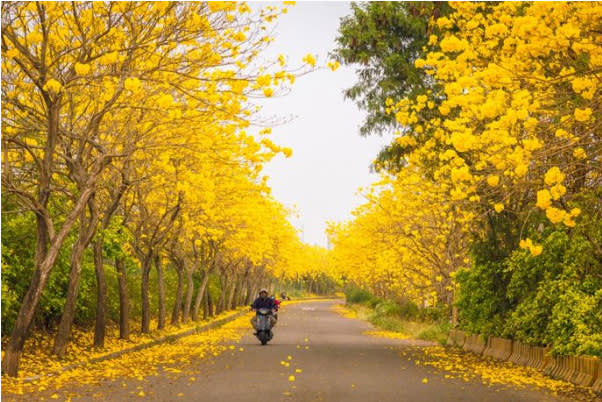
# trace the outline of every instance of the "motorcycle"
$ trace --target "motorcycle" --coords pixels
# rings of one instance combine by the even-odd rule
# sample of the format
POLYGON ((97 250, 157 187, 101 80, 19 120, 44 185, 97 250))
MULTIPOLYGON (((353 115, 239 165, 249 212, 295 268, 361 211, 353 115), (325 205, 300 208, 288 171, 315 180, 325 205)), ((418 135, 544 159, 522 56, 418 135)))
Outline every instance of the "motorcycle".
POLYGON ((271 321, 271 317, 273 312, 269 309, 262 308, 257 310, 256 333, 257 338, 258 338, 262 345, 266 345, 268 341, 269 341, 273 338, 273 334, 271 321))

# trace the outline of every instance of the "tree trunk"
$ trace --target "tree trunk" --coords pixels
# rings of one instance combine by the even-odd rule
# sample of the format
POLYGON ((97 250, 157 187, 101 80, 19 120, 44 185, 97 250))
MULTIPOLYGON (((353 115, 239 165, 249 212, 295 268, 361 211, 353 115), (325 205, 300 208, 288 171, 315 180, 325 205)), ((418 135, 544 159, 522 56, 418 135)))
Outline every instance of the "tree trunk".
MULTIPOLYGON (((97 290, 94 347, 103 348, 106 334, 107 289, 106 279, 104 267, 103 252, 104 238, 101 232, 94 244, 94 261, 97 290)), ((120 338, 125 339, 129 339, 129 301, 127 295, 127 285, 124 264, 121 259, 121 265, 124 271, 123 278, 124 293, 122 296, 122 287, 121 275, 118 271, 119 278, 120 294, 120 338), (122 321, 121 313, 125 307, 126 324, 124 328, 122 321), (123 337, 123 330, 125 330, 125 337, 123 337), (125 300, 121 299, 125 296, 125 300)), ((128 187, 127 170, 122 173, 122 183, 112 195, 112 201, 105 210, 101 226, 104 231, 110 224, 112 217, 116 211, 125 192, 128 187)))
POLYGON ((159 255, 155 256, 155 264, 157 272, 158 280, 158 308, 159 312, 158 323, 158 329, 162 329, 165 327, 166 315, 165 292, 165 287, 163 271, 159 255))
POLYGON ((245 286, 246 279, 245 281, 241 281, 238 287, 237 295, 235 297, 235 301, 236 307, 238 307, 244 305, 244 302, 246 298, 245 295, 247 289, 245 286))
POLYGON ((451 310, 451 320, 452 328, 457 328, 458 324, 458 317, 459 313, 458 308, 455 303, 455 300, 456 294, 453 290, 450 295, 450 303, 452 307, 451 310))
POLYGON ((221 284, 220 289, 220 293, 216 308, 215 314, 217 315, 221 314, 224 310, 226 295, 227 288, 227 283, 224 279, 220 279, 221 284))
POLYGON ((120 305, 120 318, 119 322, 120 326, 120 338, 127 340, 129 339, 129 300, 128 293, 127 274, 125 264, 123 258, 119 257, 115 259, 115 266, 118 276, 119 297, 120 305))
MULTIPOLYGON (((209 272, 203 270, 203 277, 197 293, 192 313, 192 320, 197 321, 198 319, 201 303, 205 297, 206 289, 209 278, 209 272)), ((204 319, 206 319, 207 312, 205 308, 206 304, 205 302, 204 309, 204 319)))
POLYGON ((181 312, 183 293, 183 268, 180 264, 176 264, 177 280, 177 285, 175 302, 173 308, 171 322, 172 325, 177 325, 179 321, 180 312, 181 312))
MULTIPOLYGON (((83 210, 80 219, 80 227, 77 241, 72 247, 70 263, 70 269, 66 299, 63 312, 59 324, 53 347, 53 353, 60 357, 64 357, 69 342, 76 309, 82 264, 82 257, 91 237, 90 234, 91 228, 85 224, 85 213, 83 210)), ((88 225, 95 225, 94 218, 91 216, 88 225)))
POLYGON ((232 282, 232 286, 229 293, 227 303, 225 307, 225 310, 235 309, 234 301, 234 297, 236 293, 237 287, 238 289, 237 282, 233 280, 232 282))
POLYGON ((103 251, 103 239, 101 237, 94 242, 94 262, 97 287, 96 310, 96 314, 94 340, 94 347, 100 348, 104 348, 106 324, 107 294, 107 288, 104 268, 103 251))
POLYGON ((248 305, 250 305, 251 304, 253 300, 253 296, 254 292, 253 293, 254 285, 253 283, 250 279, 248 282, 247 296, 246 294, 245 304, 248 305))
POLYGON ((186 269, 186 278, 187 284, 186 297, 184 305, 183 316, 183 322, 188 322, 190 318, 190 314, 193 296, 194 288, 193 273, 193 269, 186 269))
POLYGON ((203 297, 203 302, 202 300, 203 306, 203 320, 207 320, 208 316, 208 291, 206 291, 203 297))
POLYGON ((42 291, 46 285, 48 277, 43 275, 40 269, 36 269, 32 277, 32 281, 23 301, 13 330, 6 350, 6 354, 2 360, 3 367, 2 371, 6 373, 10 376, 16 376, 18 372, 19 361, 22 353, 24 343, 26 338, 42 291))
POLYGON ((207 299, 207 306, 208 316, 210 317, 214 317, 214 309, 213 302, 210 291, 208 290, 206 291, 207 299))
POLYGON ((150 309, 149 286, 149 279, 152 260, 152 256, 145 256, 142 262, 141 292, 141 303, 142 311, 141 332, 144 333, 150 333, 150 309))

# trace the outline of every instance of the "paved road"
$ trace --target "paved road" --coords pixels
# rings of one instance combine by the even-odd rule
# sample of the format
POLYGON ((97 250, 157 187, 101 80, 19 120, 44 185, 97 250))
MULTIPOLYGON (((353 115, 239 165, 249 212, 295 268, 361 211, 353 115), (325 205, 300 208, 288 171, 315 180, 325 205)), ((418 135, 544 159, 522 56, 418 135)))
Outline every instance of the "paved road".
MULTIPOLYGON (((518 391, 508 387, 490 387, 479 383, 443 378, 443 374, 434 374, 433 370, 401 358, 399 349, 410 354, 419 347, 406 341, 372 337, 362 333, 372 328, 368 323, 357 320, 345 318, 331 310, 336 303, 323 301, 288 305, 282 313, 273 342, 263 347, 250 334, 242 339, 243 352, 229 351, 210 361, 200 361, 195 365, 196 381, 191 382, 188 375, 179 378, 153 377, 145 379, 146 400, 161 401, 201 401, 254 402, 258 401, 333 402, 384 402, 388 401, 403 402, 444 401, 519 402, 568 401, 539 391, 518 391), (426 385, 422 381, 426 376, 429 380, 426 385), (291 374, 295 376, 294 382, 289 380, 291 374), (288 367, 281 362, 290 363, 288 367)), ((133 392, 140 383, 133 381, 125 388, 117 383, 109 383, 102 387, 103 399, 115 401, 142 400, 133 392)), ((89 400, 85 396, 74 400, 89 400)))

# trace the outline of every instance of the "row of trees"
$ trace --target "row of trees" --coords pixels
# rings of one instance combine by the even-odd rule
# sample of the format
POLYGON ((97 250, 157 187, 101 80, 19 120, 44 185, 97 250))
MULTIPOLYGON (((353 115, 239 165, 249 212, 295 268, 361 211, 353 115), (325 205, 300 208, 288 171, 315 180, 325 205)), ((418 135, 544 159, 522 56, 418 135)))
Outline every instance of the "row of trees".
POLYGON ((348 278, 379 295, 408 298, 422 304, 458 305, 460 325, 474 332, 513 337, 530 343, 553 345, 555 352, 602 354, 602 176, 601 33, 602 11, 597 3, 481 3, 384 5, 373 3, 355 7, 354 14, 343 21, 336 55, 342 62, 360 64, 360 82, 348 93, 370 112, 365 130, 395 129, 394 142, 381 153, 374 164, 383 179, 366 193, 367 203, 356 210, 354 220, 331 228, 332 261, 348 278), (369 77, 379 78, 369 86, 369 77))
POLYGON ((290 212, 271 197, 266 177, 261 175, 262 165, 278 154, 290 155, 291 150, 281 148, 268 139, 270 128, 254 128, 262 125, 253 98, 271 96, 308 69, 287 70, 284 61, 272 64, 261 59, 261 51, 270 43, 269 26, 284 9, 272 6, 253 12, 245 3, 113 2, 48 3, 36 2, 15 2, 2 4, 2 274, 2 328, 11 330, 9 340, 4 345, 3 372, 15 376, 26 339, 36 323, 56 329, 53 354, 65 355, 75 319, 82 325, 94 320, 96 348, 104 346, 106 322, 118 313, 121 338, 128 339, 132 312, 139 313, 141 332, 149 332, 155 307, 158 329, 168 325, 168 309, 172 309, 170 324, 193 320, 249 302, 257 290, 276 277, 290 280, 314 276, 298 257, 307 252, 287 219, 290 212))

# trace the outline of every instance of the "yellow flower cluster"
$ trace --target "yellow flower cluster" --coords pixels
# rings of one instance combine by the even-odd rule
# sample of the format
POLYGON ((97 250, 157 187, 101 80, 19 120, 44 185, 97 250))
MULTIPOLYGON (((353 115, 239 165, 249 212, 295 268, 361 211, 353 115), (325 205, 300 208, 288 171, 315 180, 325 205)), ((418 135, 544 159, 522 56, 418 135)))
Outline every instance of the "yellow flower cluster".
POLYGON ((512 197, 525 192, 527 186, 535 184, 536 206, 546 212, 546 217, 553 223, 564 222, 568 227, 576 224, 571 215, 553 202, 562 200, 564 206, 572 197, 564 183, 588 157, 587 144, 596 141, 585 129, 573 130, 572 124, 591 126, 595 121, 594 103, 588 104, 599 90, 594 74, 602 64, 602 50, 600 33, 593 28, 600 23, 600 4, 544 4, 530 3, 519 11, 519 4, 511 3, 487 6, 487 11, 474 5, 455 3, 453 15, 435 21, 442 32, 429 40, 434 49, 414 65, 423 68, 442 85, 442 93, 422 95, 414 99, 388 100, 386 109, 395 115, 398 123, 416 133, 410 136, 407 129, 397 142, 407 144, 410 138, 421 138, 424 132, 432 139, 421 144, 408 159, 411 164, 435 166, 434 178, 439 181, 448 181, 450 198, 458 202, 469 199, 475 206, 477 199, 499 212, 509 205, 512 197), (435 96, 439 97, 439 112, 444 118, 421 121, 418 112, 435 96), (590 61, 586 69, 567 64, 565 55, 577 51, 590 61), (543 172, 540 166, 547 163, 558 164, 543 172), (567 84, 581 99, 567 93, 567 84), (546 56, 545 63, 533 56, 546 56), (551 63, 555 66, 555 70, 545 70, 551 63), (504 182, 503 193, 499 184, 504 182))
MULTIPOLYGON (((602 3, 480 3, 458 2, 451 4, 453 13, 435 20, 432 29, 437 31, 429 37, 427 52, 413 64, 423 69, 437 85, 421 94, 400 99, 387 98, 383 107, 399 123, 393 141, 404 149, 403 164, 399 172, 382 172, 380 181, 364 192, 368 201, 353 212, 354 220, 329 227, 330 240, 334 247, 330 255, 331 263, 340 274, 377 295, 402 295, 422 304, 433 305, 451 295, 455 285, 453 279, 456 270, 469 264, 470 260, 462 246, 468 244, 468 234, 484 235, 484 218, 503 213, 528 229, 544 224, 578 225, 581 186, 600 185, 602 180, 598 164, 600 146, 599 125, 601 91, 598 77, 602 62, 602 3), (454 251, 445 248, 454 244, 454 251)), ((526 238, 518 245, 535 257, 543 253, 543 247, 526 238)))

